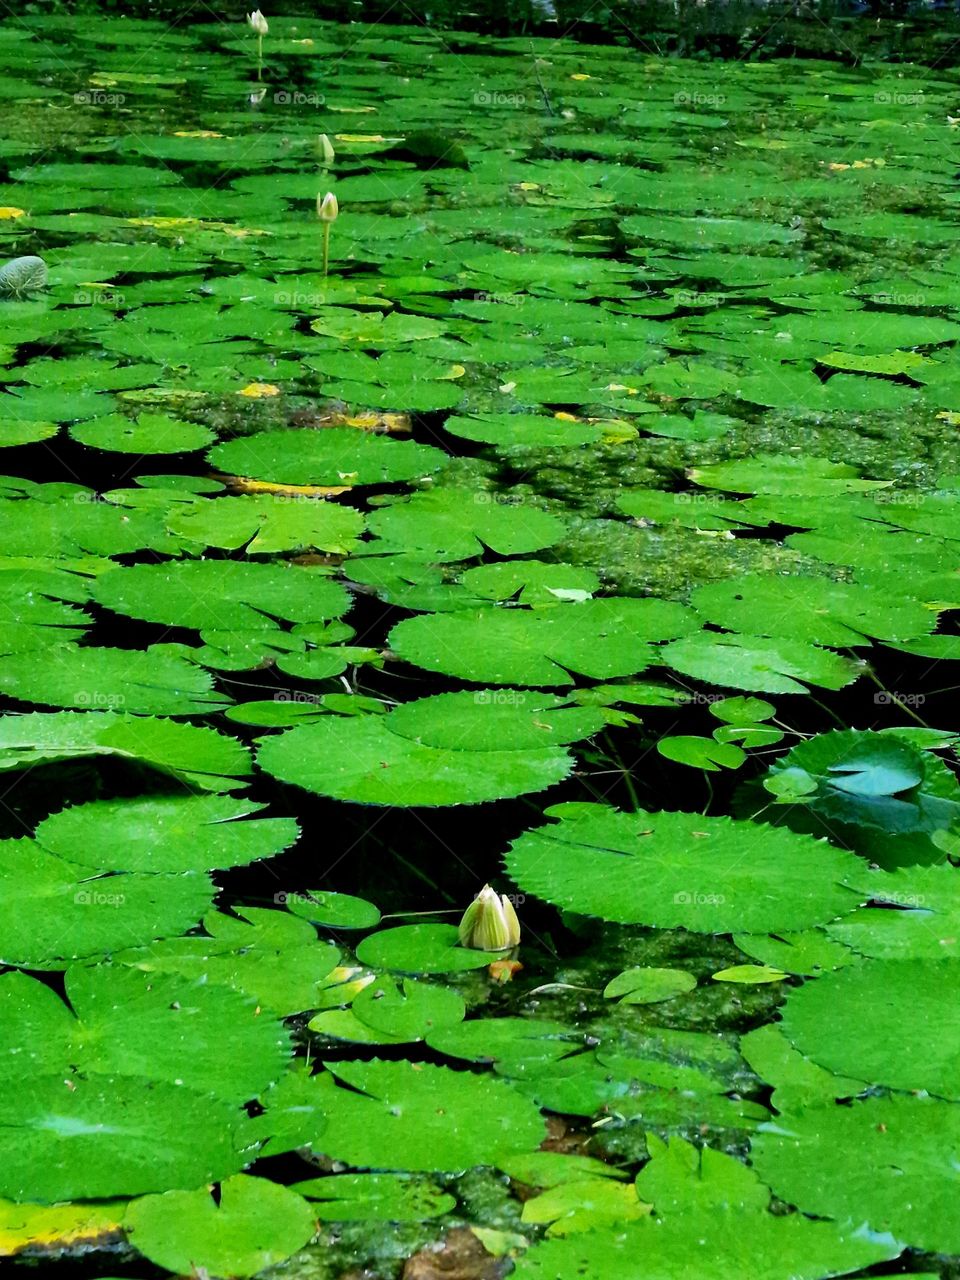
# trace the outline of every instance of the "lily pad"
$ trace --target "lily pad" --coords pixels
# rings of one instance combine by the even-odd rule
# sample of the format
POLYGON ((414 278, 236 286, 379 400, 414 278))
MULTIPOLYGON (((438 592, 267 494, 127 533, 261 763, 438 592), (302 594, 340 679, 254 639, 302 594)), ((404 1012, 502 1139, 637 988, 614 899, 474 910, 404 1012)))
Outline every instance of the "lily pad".
POLYGON ((37 829, 37 839, 44 848, 72 862, 111 871, 179 872, 241 865, 279 853, 298 839, 298 824, 291 818, 236 820, 263 809, 265 805, 224 797, 179 795, 133 800, 97 801, 68 808, 44 820, 37 829))
POLYGON ((279 1264, 307 1243, 314 1234, 315 1220, 311 1206, 294 1191, 262 1178, 238 1174, 221 1182, 218 1201, 214 1201, 209 1190, 171 1191, 137 1200, 128 1208, 125 1221, 132 1243, 148 1260, 172 1272, 183 1273, 200 1268, 209 1273, 234 1277, 252 1277, 265 1268, 279 1264))
POLYGON ((842 881, 857 865, 852 855, 780 828, 684 813, 624 813, 593 803, 567 803, 544 811, 555 822, 526 832, 514 842, 505 859, 507 870, 525 892, 533 893, 564 908, 621 923, 635 923, 703 932, 766 932, 804 928, 850 912, 857 902, 842 881), (751 857, 743 858, 744 843, 750 844, 751 857))

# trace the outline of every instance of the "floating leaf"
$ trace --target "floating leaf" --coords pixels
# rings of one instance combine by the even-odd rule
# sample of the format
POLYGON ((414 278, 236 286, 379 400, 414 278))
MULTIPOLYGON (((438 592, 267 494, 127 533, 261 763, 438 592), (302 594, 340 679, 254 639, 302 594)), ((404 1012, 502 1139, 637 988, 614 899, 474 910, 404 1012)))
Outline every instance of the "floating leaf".
POLYGON ((791 639, 703 632, 697 635, 682 638, 664 646, 654 658, 688 676, 721 686, 771 693, 806 693, 805 683, 833 689, 842 688, 857 678, 861 669, 855 662, 813 645, 791 639))
POLYGON ((694 616, 681 605, 659 600, 603 599, 550 609, 532 610, 466 610, 453 614, 411 618, 400 623, 390 632, 389 643, 399 656, 427 669, 480 682, 558 687, 574 683, 570 671, 600 679, 637 674, 658 658, 650 642, 672 639, 695 630, 694 616))
POLYGON ((26 839, 0 841, 0 880, 4 886, 0 911, 0 960, 6 964, 55 969, 76 958, 105 955, 111 951, 178 934, 194 926, 210 906, 215 890, 206 875, 151 875, 134 872, 105 876, 45 852, 37 843, 26 839))
POLYGON ((196 788, 215 791, 235 789, 253 771, 248 750, 235 739, 214 730, 145 716, 134 716, 102 711, 86 712, 35 713, 0 716, 0 771, 32 769, 41 764, 77 758, 114 757, 137 761, 164 773, 180 777, 196 788))
POLYGON ((233 497, 212 503, 206 500, 180 505, 172 510, 165 523, 171 533, 198 544, 236 550, 244 547, 248 554, 266 554, 310 548, 343 555, 353 550, 364 523, 362 515, 351 508, 335 505, 316 498, 265 494, 233 497))
POLYGON ((694 976, 683 971, 672 969, 635 967, 624 971, 608 982, 602 994, 609 999, 620 997, 620 1002, 626 1004, 652 1004, 671 999, 695 989, 697 982, 694 976))
POLYGON ((467 971, 485 967, 498 955, 461 947, 456 926, 444 924, 421 924, 394 927, 368 936, 357 947, 357 958, 364 964, 376 969, 384 969, 414 974, 429 974, 467 971))
POLYGON ((373 513, 368 520, 369 531, 378 539, 377 550, 422 552, 435 561, 461 560, 482 554, 485 546, 505 555, 536 551, 559 540, 566 529, 562 521, 533 505, 491 500, 498 496, 487 491, 451 488, 422 491, 373 513))
POLYGON ((784 1011, 784 1030, 790 1040, 817 1063, 838 1074, 854 1076, 869 1083, 913 1091, 925 1091, 949 1099, 960 1099, 960 1086, 955 1069, 960 1026, 954 997, 960 982, 960 964, 955 960, 873 960, 833 971, 791 993, 784 1011), (842 1037, 833 1033, 839 1024, 847 1029, 842 1037))
POLYGON ((876 1239, 886 1233, 893 1239, 930 1252, 956 1253, 960 1248, 960 1226, 952 1210, 956 1153, 960 1146, 960 1117, 957 1106, 935 1098, 898 1096, 868 1098, 843 1107, 830 1100, 823 1105, 810 1105, 781 1115, 752 1140, 751 1161, 760 1176, 778 1196, 807 1213, 867 1224, 876 1239))
POLYGON ((346 428, 332 428, 324 431, 289 429, 265 432, 224 442, 214 447, 208 455, 210 463, 223 472, 288 485, 370 485, 410 479, 436 472, 446 464, 447 455, 430 446, 395 440, 346 428))
POLYGON ((247 1117, 241 1109, 201 1091, 157 1080, 99 1075, 67 1085, 61 1072, 54 1075, 33 1075, 0 1096, 0 1194, 12 1200, 54 1203, 80 1199, 104 1199, 202 1184, 236 1173, 246 1162, 244 1147, 250 1140, 247 1117))
MULTIPOLYGON (((551 714, 534 706, 528 711, 516 698, 497 704, 495 694, 477 695, 459 693, 407 705, 386 716, 320 719, 263 741, 258 754, 259 767, 283 780, 330 797, 362 803, 405 806, 470 804, 540 790, 566 777, 573 765, 572 757, 556 743, 583 736, 599 725, 594 709, 558 711, 555 726, 537 717, 551 714)), ((558 701, 540 695, 537 701, 540 706, 558 701)))
POLYGON ((536 1149, 544 1135, 543 1121, 536 1106, 503 1081, 429 1064, 372 1060, 368 1062, 339 1062, 328 1065, 330 1085, 326 1089, 326 1126, 317 1147, 331 1157, 361 1168, 456 1172, 477 1165, 496 1165, 499 1159, 515 1152, 536 1149), (332 1087, 333 1077, 350 1088, 332 1087))
POLYGON ((144 455, 191 452, 207 447, 216 439, 215 433, 201 425, 177 420, 161 414, 142 414, 135 420, 116 414, 90 420, 70 428, 70 436, 79 443, 101 450, 144 455))
POLYGON ((299 832, 296 822, 290 818, 237 820, 266 807, 260 804, 224 797, 184 795, 94 802, 65 809, 44 820, 37 829, 37 839, 44 848, 72 862, 113 871, 175 872, 241 865, 279 853, 295 841, 299 832))
POLYGON ((525 892, 533 893, 566 909, 622 923, 636 923, 705 932, 790 930, 824 922, 850 911, 856 902, 842 881, 856 866, 856 860, 829 845, 764 825, 682 813, 622 813, 598 804, 571 803, 553 806, 544 812, 555 822, 527 832, 513 843, 505 859, 507 870, 525 892), (742 856, 745 843, 750 844, 750 858, 742 856))
POLYGON ((194 560, 165 564, 137 564, 107 575, 97 582, 95 592, 98 602, 119 613, 159 623, 215 631, 252 630, 276 627, 276 618, 296 622, 323 622, 338 617, 347 610, 349 599, 343 587, 332 580, 321 570, 304 566, 203 560, 194 560))
POLYGON ((206 1189, 194 1191, 173 1191, 136 1200, 127 1210, 126 1223, 133 1244, 148 1260, 170 1271, 181 1273, 199 1269, 214 1274, 248 1278, 283 1261, 308 1242, 314 1233, 315 1221, 312 1209, 303 1198, 290 1189, 261 1178, 236 1175, 222 1182, 217 1203, 206 1189))
POLYGON ((75 709, 113 709, 150 714, 185 716, 222 709, 231 699, 215 690, 208 674, 178 655, 156 650, 60 647, 48 649, 46 662, 39 667, 32 653, 0 657, 0 691, 22 701, 75 709))

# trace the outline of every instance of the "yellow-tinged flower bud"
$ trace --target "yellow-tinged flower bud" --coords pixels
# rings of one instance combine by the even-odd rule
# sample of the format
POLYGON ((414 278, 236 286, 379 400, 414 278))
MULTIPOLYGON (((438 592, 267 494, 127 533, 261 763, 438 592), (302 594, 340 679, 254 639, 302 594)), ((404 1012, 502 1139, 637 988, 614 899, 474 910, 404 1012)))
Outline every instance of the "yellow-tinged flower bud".
POLYGON ((246 20, 248 24, 257 35, 261 37, 265 36, 269 31, 268 23, 262 12, 258 9, 246 15, 246 20))
POLYGON ((499 896, 486 884, 465 912, 459 926, 459 941, 462 946, 478 950, 497 951, 509 950, 517 946, 520 940, 520 926, 513 904, 506 895, 499 896))
POLYGON ((333 193, 329 192, 322 196, 318 192, 317 201, 317 215, 320 220, 324 222, 331 223, 336 220, 339 214, 339 208, 337 199, 333 193))
POLYGON ((325 133, 318 135, 317 146, 322 162, 326 165, 332 164, 335 158, 335 151, 329 138, 325 133))

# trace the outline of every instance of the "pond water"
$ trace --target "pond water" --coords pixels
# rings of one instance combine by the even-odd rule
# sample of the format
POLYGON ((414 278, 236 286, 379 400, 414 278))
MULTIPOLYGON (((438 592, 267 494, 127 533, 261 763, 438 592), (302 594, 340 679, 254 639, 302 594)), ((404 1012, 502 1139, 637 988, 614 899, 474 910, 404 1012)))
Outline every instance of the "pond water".
POLYGON ((26 1265, 56 1257, 63 1276, 275 1275, 548 1280, 703 1276, 781 1280, 849 1274, 955 1275, 960 1264, 960 883, 953 691, 960 681, 958 72, 906 64, 656 59, 634 49, 268 17, 268 27, 33 16, 0 27, 4 137, 0 147, 0 772, 0 1252, 26 1265), (456 930, 462 912, 488 883, 509 902, 483 895, 480 928, 456 930))

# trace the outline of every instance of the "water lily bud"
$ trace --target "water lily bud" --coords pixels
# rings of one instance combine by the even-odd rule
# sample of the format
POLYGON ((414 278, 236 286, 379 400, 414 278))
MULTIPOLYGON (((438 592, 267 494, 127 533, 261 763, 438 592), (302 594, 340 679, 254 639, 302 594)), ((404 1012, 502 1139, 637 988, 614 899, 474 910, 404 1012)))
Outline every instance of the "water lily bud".
POLYGON ((317 143, 317 147, 322 160, 324 164, 328 165, 332 164, 335 158, 335 151, 329 138, 324 132, 318 136, 317 143))
POLYGON ((329 192, 322 196, 318 193, 317 200, 317 215, 320 220, 324 222, 331 223, 337 219, 339 212, 339 208, 337 199, 333 193, 329 192))
POLYGON ((262 37, 266 35, 269 29, 267 20, 259 9, 245 16, 248 24, 257 35, 262 37))
POLYGON ((517 946, 520 940, 520 925, 513 905, 506 895, 499 896, 486 884, 465 912, 459 926, 459 941, 462 946, 478 950, 497 951, 509 950, 517 946))

